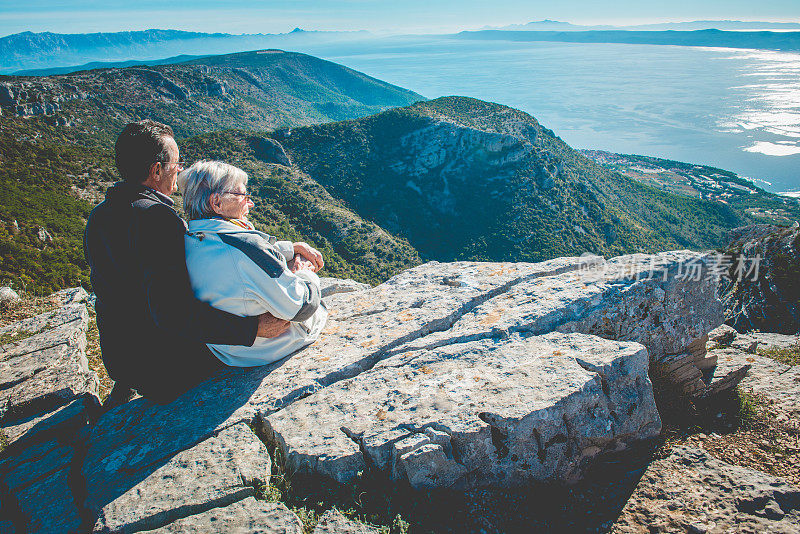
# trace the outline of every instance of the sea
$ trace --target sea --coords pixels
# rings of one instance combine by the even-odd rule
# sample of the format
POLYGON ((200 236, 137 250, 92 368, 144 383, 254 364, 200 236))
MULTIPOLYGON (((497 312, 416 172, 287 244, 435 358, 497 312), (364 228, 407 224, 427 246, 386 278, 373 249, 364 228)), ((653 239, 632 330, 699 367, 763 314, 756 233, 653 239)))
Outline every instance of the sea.
POLYGON ((435 36, 404 36, 310 47, 306 51, 427 96, 462 95, 503 104, 525 111, 573 147, 654 156, 731 170, 772 192, 800 194, 800 53, 758 50, 651 45, 481 41, 435 36))

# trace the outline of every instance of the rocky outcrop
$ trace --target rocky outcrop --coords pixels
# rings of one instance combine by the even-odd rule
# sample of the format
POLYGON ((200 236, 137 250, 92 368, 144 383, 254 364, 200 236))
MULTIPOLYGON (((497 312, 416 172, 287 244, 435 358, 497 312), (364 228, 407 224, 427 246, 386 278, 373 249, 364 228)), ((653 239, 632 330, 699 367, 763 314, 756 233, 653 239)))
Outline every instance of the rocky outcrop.
POLYGON ((335 509, 331 509, 323 515, 314 530, 314 534, 378 534, 381 530, 366 524, 353 521, 348 519, 335 509))
POLYGON ((647 470, 613 528, 613 533, 712 532, 800 532, 800 490, 780 479, 761 472, 729 464, 715 459, 702 450, 677 446, 669 457, 653 462, 647 470))
POLYGON ((787 335, 768 333, 750 332, 742 335, 729 326, 723 325, 710 333, 709 352, 717 362, 715 374, 724 375, 747 365, 752 371, 742 380, 742 386, 767 397, 783 409, 790 413, 800 413, 800 366, 793 366, 761 355, 775 349, 784 350, 800 346, 800 335, 787 335))
POLYGON ((160 71, 144 68, 129 68, 128 72, 141 76, 149 82, 161 96, 180 101, 188 99, 191 93, 184 87, 176 83, 160 71))
POLYGON ((66 306, 57 311, 41 315, 2 329, 2 333, 10 335, 15 340, 0 347, 3 369, 0 385, 0 425, 17 427, 27 420, 40 417, 61 407, 84 395, 97 397, 98 380, 96 374, 88 369, 88 364, 84 351, 86 344, 85 334, 88 323, 88 314, 85 307, 81 304, 66 306))
POLYGON ((74 491, 73 468, 82 456, 79 437, 89 421, 96 416, 98 383, 97 375, 88 369, 85 353, 88 314, 83 304, 68 304, 58 310, 27 319, 0 330, 14 341, 0 347, 0 427, 4 448, 0 460, 0 491, 4 517, 16 518, 18 530, 34 532, 76 532, 81 524, 81 497, 74 491))
POLYGON ((278 164, 291 167, 292 163, 281 144, 277 141, 273 139, 261 137, 255 137, 250 140, 251 146, 255 152, 255 156, 266 163, 278 164))
POLYGON ((10 287, 0 287, 0 302, 14 302, 20 300, 19 295, 10 287))
POLYGON ((800 334, 800 245, 800 231, 797 227, 785 228, 766 225, 756 225, 734 229, 730 234, 731 242, 726 253, 732 259, 728 276, 722 279, 720 292, 725 308, 726 323, 741 332, 756 330, 786 334, 800 334), (739 258, 745 259, 745 265, 740 267, 739 258))
MULTIPOLYGON (((85 99, 89 96, 72 85, 48 81, 44 82, 34 81, 0 83, 0 106, 5 107, 19 117, 29 117, 42 115, 47 116, 52 116, 61 111, 61 104, 67 101, 77 99, 85 99)), ((66 125, 68 121, 61 116, 61 123, 56 119, 57 125, 66 125)))
MULTIPOLYGON (((541 263, 429 263, 409 270, 372 289, 334 281, 328 286, 339 291, 325 298, 331 317, 319 342, 273 365, 252 369, 231 369, 162 407, 140 397, 106 412, 89 428, 75 423, 83 397, 58 405, 58 418, 71 422, 61 434, 9 455, 0 468, 12 508, 24 518, 19 524, 32 531, 93 529, 98 532, 156 529, 173 532, 209 521, 244 526, 267 515, 291 531, 297 523, 282 510, 252 500, 257 488, 268 484, 271 460, 267 450, 276 450, 283 472, 350 483, 357 475, 377 474, 412 488, 514 487, 537 481, 575 481, 601 452, 621 450, 661 431, 648 370, 654 356, 687 351, 722 321, 713 281, 679 276, 686 261, 704 265, 703 255, 685 251, 614 258, 561 258, 541 263), (45 488, 60 500, 52 517, 34 516, 33 507, 41 504, 45 488)), ((27 321, 26 328, 46 328, 39 336, 69 335, 72 315, 83 321, 82 305, 67 304, 56 314, 27 321)), ((20 340, 11 348, 18 357, 33 347, 20 340)), ((40 396, 53 396, 51 383, 41 384, 40 396)))

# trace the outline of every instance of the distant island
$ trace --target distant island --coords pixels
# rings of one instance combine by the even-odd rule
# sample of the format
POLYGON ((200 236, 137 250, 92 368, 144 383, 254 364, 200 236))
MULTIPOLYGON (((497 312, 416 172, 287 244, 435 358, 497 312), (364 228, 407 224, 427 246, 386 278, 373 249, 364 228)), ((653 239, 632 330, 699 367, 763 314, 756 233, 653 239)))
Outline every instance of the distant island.
POLYGON ((713 29, 690 31, 631 31, 627 30, 577 31, 518 31, 496 30, 464 31, 455 36, 460 39, 480 40, 529 41, 547 41, 581 43, 612 43, 650 45, 694 46, 711 47, 759 49, 786 51, 800 50, 800 31, 793 32, 751 31, 724 31, 713 29))
POLYGON ((487 27, 482 29, 511 30, 554 31, 630 30, 647 31, 665 31, 669 30, 684 31, 689 31, 710 29, 739 31, 744 30, 754 31, 759 30, 776 30, 783 31, 800 30, 800 23, 790 22, 743 21, 731 20, 706 20, 679 22, 668 22, 634 25, 578 25, 567 22, 546 19, 539 21, 533 21, 526 24, 517 24, 500 27, 487 27))

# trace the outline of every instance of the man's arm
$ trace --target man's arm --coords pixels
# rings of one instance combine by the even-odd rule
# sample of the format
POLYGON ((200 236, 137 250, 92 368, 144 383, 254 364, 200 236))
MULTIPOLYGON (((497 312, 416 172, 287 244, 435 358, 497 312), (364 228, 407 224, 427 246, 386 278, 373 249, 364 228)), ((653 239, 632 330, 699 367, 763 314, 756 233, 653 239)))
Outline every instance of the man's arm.
POLYGON ((185 228, 181 219, 167 206, 155 205, 142 212, 139 222, 138 245, 144 278, 144 286, 151 316, 159 327, 176 335, 206 343, 252 346, 257 333, 270 333, 277 324, 265 317, 260 324, 259 317, 242 317, 222 311, 196 299, 192 291, 185 260, 184 236, 185 228))

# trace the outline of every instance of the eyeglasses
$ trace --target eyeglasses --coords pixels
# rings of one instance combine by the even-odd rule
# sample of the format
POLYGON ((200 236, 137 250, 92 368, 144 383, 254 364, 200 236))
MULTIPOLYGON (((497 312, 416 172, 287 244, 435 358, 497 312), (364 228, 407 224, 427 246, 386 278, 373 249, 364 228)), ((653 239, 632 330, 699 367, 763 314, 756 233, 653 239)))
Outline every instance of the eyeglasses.
POLYGON ((247 201, 253 202, 253 198, 251 194, 231 191, 227 191, 226 194, 229 194, 244 197, 246 202, 247 201))
POLYGON ((163 166, 167 166, 175 164, 180 168, 184 168, 187 166, 187 162, 183 160, 178 160, 180 161, 172 162, 158 162, 163 166))

